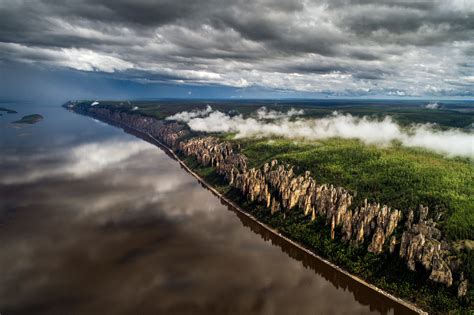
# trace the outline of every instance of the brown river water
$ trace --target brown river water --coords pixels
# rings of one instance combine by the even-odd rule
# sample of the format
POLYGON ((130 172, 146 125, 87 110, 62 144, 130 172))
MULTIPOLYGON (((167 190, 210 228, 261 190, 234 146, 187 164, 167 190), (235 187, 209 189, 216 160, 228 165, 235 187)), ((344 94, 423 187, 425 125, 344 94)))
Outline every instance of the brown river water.
POLYGON ((20 114, 2 114, 0 121, 0 314, 251 314, 410 314, 405 307, 358 283, 267 231, 245 216, 228 207, 159 148, 119 129, 67 111, 59 107, 36 104, 1 104, 1 106, 17 110, 20 114), (34 113, 42 114, 46 119, 34 125, 18 127, 9 124, 20 116, 34 113))

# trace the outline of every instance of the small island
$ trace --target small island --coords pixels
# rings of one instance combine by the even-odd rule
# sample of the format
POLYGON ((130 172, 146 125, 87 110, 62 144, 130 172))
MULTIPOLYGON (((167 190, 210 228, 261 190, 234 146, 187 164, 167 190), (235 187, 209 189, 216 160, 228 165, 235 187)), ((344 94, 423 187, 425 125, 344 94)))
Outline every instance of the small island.
POLYGON ((33 115, 28 115, 24 116, 19 120, 13 122, 11 123, 20 124, 34 124, 44 119, 45 118, 41 115, 37 114, 31 114, 33 115))
POLYGON ((17 112, 17 111, 2 107, 0 107, 0 112, 2 111, 7 113, 10 114, 16 114, 17 112))

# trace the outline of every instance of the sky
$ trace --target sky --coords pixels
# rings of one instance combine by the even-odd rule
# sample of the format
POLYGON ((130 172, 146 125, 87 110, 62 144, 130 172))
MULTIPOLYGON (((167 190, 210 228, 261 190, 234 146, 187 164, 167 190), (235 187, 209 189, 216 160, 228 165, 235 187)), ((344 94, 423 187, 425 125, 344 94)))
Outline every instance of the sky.
POLYGON ((162 97, 209 98, 371 97, 474 98, 474 0, 373 0, 320 0, 316 1, 258 0, 133 0, 60 0, 0 0, 0 99, 55 98, 59 99, 94 98, 158 98, 162 97))

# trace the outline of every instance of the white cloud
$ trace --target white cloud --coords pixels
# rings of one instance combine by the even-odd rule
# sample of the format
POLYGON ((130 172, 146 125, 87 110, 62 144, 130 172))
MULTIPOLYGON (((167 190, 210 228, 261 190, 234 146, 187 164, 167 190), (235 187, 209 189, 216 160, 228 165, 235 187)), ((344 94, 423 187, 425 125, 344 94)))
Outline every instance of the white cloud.
POLYGON ((420 147, 429 149, 434 151, 452 156, 460 156, 474 158, 474 135, 471 133, 465 133, 455 129, 444 131, 435 131, 427 125, 422 125, 413 129, 414 133, 410 135, 404 134, 401 140, 404 145, 412 147, 420 147))
POLYGON ((299 110, 292 108, 287 112, 285 113, 278 111, 270 110, 270 111, 265 107, 261 107, 261 108, 257 110, 256 114, 258 119, 279 119, 283 118, 288 117, 303 115, 304 111, 301 109, 299 110))
POLYGON ((204 116, 212 112, 212 107, 208 105, 207 105, 206 109, 202 110, 196 110, 188 112, 187 111, 178 113, 174 115, 167 117, 166 120, 174 120, 183 122, 187 122, 192 119, 198 117, 204 116))
POLYGON ((66 48, 57 49, 49 48, 31 47, 14 43, 0 43, 0 49, 2 49, 5 54, 15 55, 20 61, 33 62, 36 60, 40 60, 45 63, 52 65, 61 66, 84 71, 101 71, 109 73, 130 69, 134 67, 133 63, 124 60, 118 57, 108 54, 98 52, 88 49, 66 48))
POLYGON ((91 50, 85 49, 65 48, 55 52, 59 56, 57 63, 60 65, 83 71, 93 71, 98 70, 110 73, 116 71, 126 70, 134 67, 132 63, 110 55, 101 54, 91 50))
POLYGON ((430 109, 436 109, 440 108, 440 105, 436 102, 432 103, 430 103, 425 105, 425 108, 430 109))
POLYGON ((348 139, 358 139, 368 144, 389 145, 394 141, 399 141, 406 147, 419 147, 450 156, 474 157, 474 134, 454 129, 444 131, 436 130, 431 124, 413 125, 407 128, 403 128, 388 116, 381 120, 364 117, 360 118, 347 114, 334 113, 330 116, 318 119, 297 119, 290 120, 290 112, 273 115, 271 122, 266 119, 270 116, 265 116, 263 111, 255 117, 244 118, 241 114, 233 117, 218 111, 212 111, 204 117, 184 112, 179 114, 192 130, 206 132, 229 132, 236 133, 236 138, 257 137, 280 137, 294 139, 302 139, 315 140, 336 137, 348 139))

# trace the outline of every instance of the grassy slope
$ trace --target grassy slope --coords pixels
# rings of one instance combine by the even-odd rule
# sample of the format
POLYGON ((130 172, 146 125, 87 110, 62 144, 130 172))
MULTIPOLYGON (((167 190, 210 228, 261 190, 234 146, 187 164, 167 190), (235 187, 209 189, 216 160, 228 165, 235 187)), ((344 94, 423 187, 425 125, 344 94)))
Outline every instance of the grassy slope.
POLYGON ((472 162, 467 159, 448 159, 436 154, 426 151, 395 146, 384 148, 366 145, 356 140, 332 139, 316 142, 297 142, 283 139, 263 140, 240 140, 244 154, 248 156, 253 165, 258 166, 274 158, 299 167, 296 171, 310 170, 315 178, 321 183, 329 183, 342 186, 357 192, 356 205, 366 198, 406 211, 411 208, 416 208, 419 204, 428 205, 433 212, 443 212, 443 228, 449 237, 455 239, 474 238, 474 175, 472 162))

